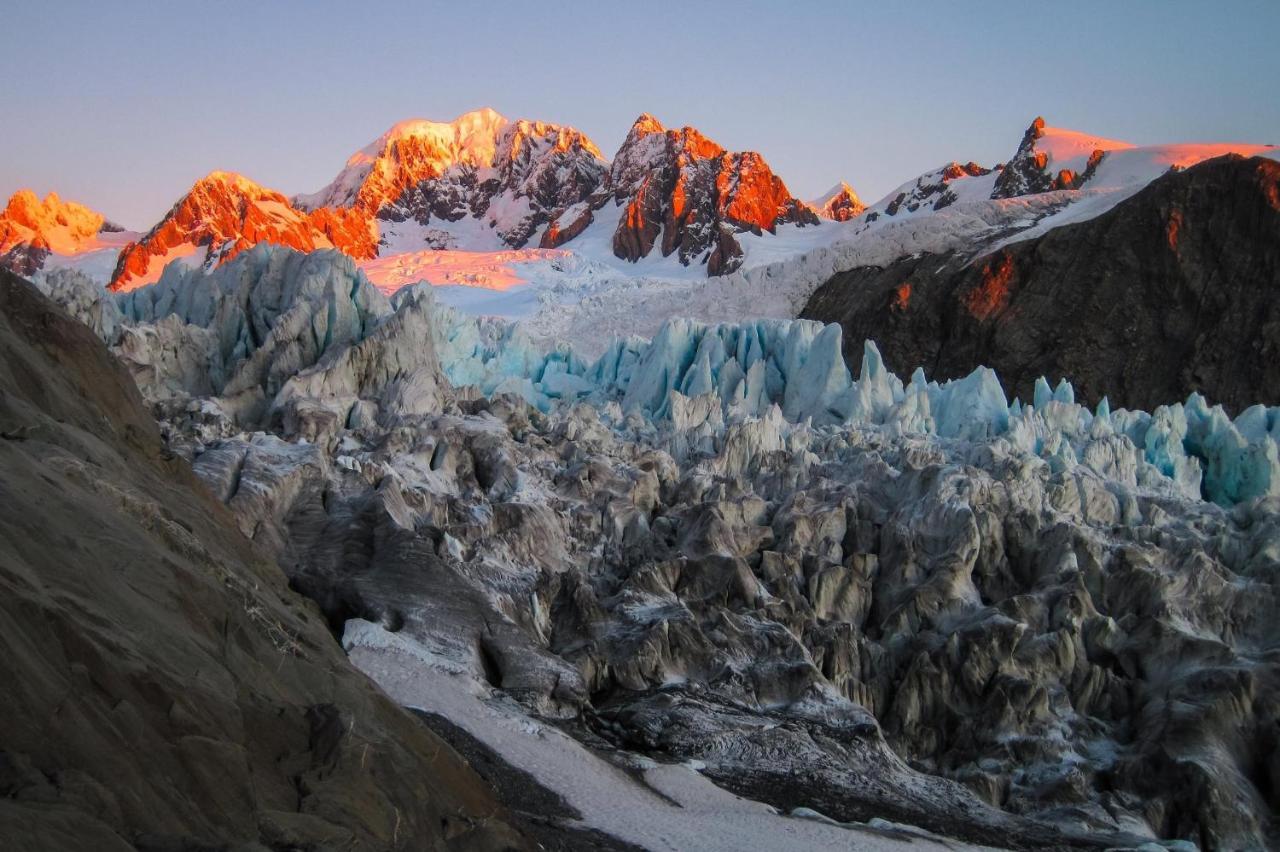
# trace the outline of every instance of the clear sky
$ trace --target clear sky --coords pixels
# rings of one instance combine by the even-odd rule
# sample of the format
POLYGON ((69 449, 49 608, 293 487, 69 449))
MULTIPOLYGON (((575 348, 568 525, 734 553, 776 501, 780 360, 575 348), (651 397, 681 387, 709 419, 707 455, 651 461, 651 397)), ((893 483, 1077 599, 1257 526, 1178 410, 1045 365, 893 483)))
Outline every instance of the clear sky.
POLYGON ((647 110, 669 125, 692 124, 728 148, 758 150, 800 197, 813 197, 843 178, 871 202, 908 178, 954 159, 991 164, 1009 158, 1031 118, 1134 142, 1235 141, 1280 143, 1280 49, 1280 0, 1077 0, 1057 2, 682 2, 376 2, 76 2, 3 0, 0 17, 0 194, 25 186, 84 202, 130 227, 149 227, 200 176, 214 169, 232 170, 287 193, 315 190, 333 178, 349 154, 403 118, 445 119, 487 105, 512 118, 527 117, 574 125, 612 156, 634 118, 647 110))

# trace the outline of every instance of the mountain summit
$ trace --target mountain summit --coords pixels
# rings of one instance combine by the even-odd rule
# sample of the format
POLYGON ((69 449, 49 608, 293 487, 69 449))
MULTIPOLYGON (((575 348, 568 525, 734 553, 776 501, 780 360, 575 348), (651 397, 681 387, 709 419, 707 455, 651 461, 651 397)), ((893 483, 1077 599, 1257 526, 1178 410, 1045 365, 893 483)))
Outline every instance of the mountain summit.
POLYGON ((30 275, 40 268, 49 254, 74 255, 94 248, 99 233, 119 232, 121 228, 105 219, 103 215, 79 203, 63 200, 55 193, 50 193, 42 200, 30 189, 21 189, 14 193, 0 216, 0 266, 22 275, 30 275))
POLYGON ((730 152, 691 127, 669 130, 647 112, 635 120, 592 207, 598 210, 607 207, 609 201, 622 210, 612 241, 615 256, 632 262, 647 256, 656 244, 664 257, 676 253, 683 266, 695 261, 706 263, 709 276, 733 271, 740 265, 744 253, 736 234, 774 232, 780 224, 817 224, 819 218, 802 202, 795 198, 757 152, 730 152))
POLYGON ((370 258, 376 255, 376 234, 366 216, 344 208, 321 208, 308 212, 293 207, 287 197, 238 174, 215 170, 195 183, 162 220, 145 235, 122 250, 109 286, 112 290, 127 291, 156 281, 167 264, 178 259, 210 269, 258 243, 269 242, 305 251, 335 247, 356 258, 370 258))

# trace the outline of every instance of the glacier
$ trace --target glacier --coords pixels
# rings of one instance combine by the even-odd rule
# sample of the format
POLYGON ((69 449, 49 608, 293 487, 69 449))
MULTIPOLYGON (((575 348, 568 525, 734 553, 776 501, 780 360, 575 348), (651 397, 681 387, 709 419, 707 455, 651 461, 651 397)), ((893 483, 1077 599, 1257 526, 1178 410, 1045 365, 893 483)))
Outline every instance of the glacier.
POLYGON ((208 275, 175 267, 159 284, 122 298, 80 290, 67 272, 43 284, 108 343, 135 377, 173 452, 184 457, 251 539, 278 556, 330 619, 367 621, 370 635, 344 634, 348 652, 399 701, 427 707, 439 691, 416 657, 389 656, 376 639, 391 636, 446 662, 456 686, 508 707, 512 724, 589 709, 627 737, 704 767, 698 771, 760 799, 817 774, 840 819, 908 797, 922 826, 968 824, 970 840, 1002 837, 1029 813, 1076 830, 1182 836, 1164 817, 1201 806, 1225 847, 1247 847, 1265 811, 1229 742, 1265 750, 1276 671, 1255 649, 1274 645, 1276 526, 1276 411, 1259 405, 1233 416, 1198 395, 1149 413, 1082 404, 1068 380, 1038 381, 1030 399, 1008 399, 989 368, 949 381, 895 376, 869 341, 855 375, 845 364, 839 327, 783 318, 722 324, 671 319, 652 338, 618 337, 594 359, 565 344, 542 345, 520 325, 468 316, 439 304, 430 286, 383 297, 346 257, 257 247, 208 275), (1150 788, 1171 759, 1186 760, 1191 784, 1150 788), (1141 809, 1155 795, 1166 811, 1141 809))
POLYGON ((491 318, 473 318, 448 307, 436 306, 443 371, 455 386, 476 386, 482 394, 515 393, 545 413, 564 402, 618 403, 623 415, 636 413, 655 423, 669 421, 693 399, 708 396, 721 424, 766 417, 775 406, 786 421, 828 428, 879 428, 890 434, 968 441, 1003 440, 1064 470, 1084 463, 1103 475, 1146 487, 1173 487, 1186 498, 1204 498, 1224 507, 1280 493, 1280 407, 1252 406, 1233 420, 1221 406, 1211 406, 1200 393, 1150 412, 1112 409, 1105 398, 1092 410, 1076 402, 1073 386, 1064 378, 1054 388, 1042 377, 1029 404, 1006 398, 996 372, 985 367, 955 381, 930 381, 918 367, 906 383, 887 369, 874 341, 865 341, 860 376, 852 378, 841 353, 841 328, 805 320, 762 320, 737 324, 708 324, 686 319, 667 320, 650 342, 637 337, 615 340, 597 360, 588 364, 563 343, 547 352, 537 348, 518 325, 491 318))
MULTIPOLYGON (((584 359, 566 342, 548 347, 532 339, 520 323, 468 314, 436 302, 430 285, 419 284, 385 298, 349 258, 333 250, 306 254, 262 244, 209 274, 173 263, 155 286, 115 296, 70 270, 36 276, 38 285, 125 353, 141 382, 222 397, 224 408, 254 414, 279 408, 288 378, 316 367, 326 351, 368 339, 382 325, 411 311, 423 317, 448 384, 486 397, 513 393, 545 414, 560 405, 584 403, 619 414, 613 424, 644 422, 650 430, 698 425, 704 434, 688 445, 715 446, 727 425, 770 416, 775 407, 783 421, 824 430, 877 429, 891 436, 919 436, 941 441, 1000 441, 1049 462, 1054 471, 1083 465, 1133 486, 1164 489, 1226 507, 1280 493, 1280 408, 1256 405, 1233 417, 1198 394, 1149 412, 1110 408, 1105 398, 1092 410, 1076 401, 1073 387, 1065 377, 1054 388, 1042 377, 1030 401, 1008 400, 994 371, 983 367, 962 378, 938 383, 917 368, 906 383, 887 369, 874 342, 865 341, 860 375, 854 379, 842 356, 841 328, 806 320, 764 319, 739 323, 708 323, 687 319, 667 319, 652 338, 615 338, 595 360, 584 359)), ((397 370, 413 373, 413 353, 399 352, 397 370)), ((349 387, 345 404, 358 403, 360 392, 349 387)), ((333 412, 345 423, 353 412, 333 412)))

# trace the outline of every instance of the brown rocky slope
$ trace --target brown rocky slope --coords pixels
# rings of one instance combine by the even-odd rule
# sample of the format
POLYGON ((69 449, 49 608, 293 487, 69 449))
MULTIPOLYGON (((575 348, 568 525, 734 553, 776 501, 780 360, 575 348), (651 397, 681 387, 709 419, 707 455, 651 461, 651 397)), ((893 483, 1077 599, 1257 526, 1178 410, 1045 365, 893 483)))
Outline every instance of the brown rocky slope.
POLYGON ((1029 401, 1037 376, 1070 378, 1079 397, 1092 403, 1107 395, 1113 406, 1151 408, 1197 391, 1235 411, 1253 403, 1280 403, 1280 370, 1274 369, 1280 345, 1280 162, 1230 155, 1166 175, 1101 216, 1004 247, 976 259, 959 254, 909 256, 885 267, 860 267, 837 274, 812 295, 801 316, 843 325, 846 358, 857 371, 864 339, 875 339, 890 368, 905 375, 918 365, 937 380, 964 376, 981 364, 996 369, 1007 391, 1029 401))
POLYGON ((283 575, 238 532, 234 519, 198 483, 186 462, 168 455, 132 381, 93 334, 12 275, 0 272, 0 678, 8 685, 0 694, 0 836, 10 849, 492 849, 524 846, 489 789, 446 744, 390 701, 349 665, 313 605, 287 588, 283 575))

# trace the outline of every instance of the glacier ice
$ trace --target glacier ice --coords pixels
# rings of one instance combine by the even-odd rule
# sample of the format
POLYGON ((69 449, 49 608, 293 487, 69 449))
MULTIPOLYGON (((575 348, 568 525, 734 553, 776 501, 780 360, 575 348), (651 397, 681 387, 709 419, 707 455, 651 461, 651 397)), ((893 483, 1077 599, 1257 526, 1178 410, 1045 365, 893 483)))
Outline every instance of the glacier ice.
POLYGON ((1036 384, 1031 404, 1006 398, 995 371, 983 367, 962 378, 944 382, 929 381, 918 368, 907 384, 887 369, 873 341, 866 341, 859 377, 853 380, 841 354, 841 328, 803 320, 765 320, 736 324, 708 324, 686 319, 667 320, 652 340, 616 339, 594 363, 586 364, 564 345, 542 354, 518 326, 492 319, 476 319, 438 306, 443 340, 442 361, 446 375, 457 385, 475 384, 483 393, 515 392, 545 412, 562 400, 618 401, 623 414, 638 413, 651 422, 672 424, 681 432, 699 425, 714 435, 726 424, 767 417, 775 407, 786 422, 833 428, 879 427, 895 435, 910 434, 962 441, 1006 440, 1061 470, 1085 463, 1101 474, 1149 486, 1170 485, 1183 495, 1228 506, 1255 498, 1280 494, 1280 408, 1254 406, 1232 420, 1221 406, 1211 406, 1199 394, 1151 413, 1116 409, 1105 398, 1092 410, 1076 402, 1074 387, 1064 378, 1052 387, 1043 377, 1036 384))
POLYGON ((728 427, 754 418, 820 429, 880 429, 891 435, 918 435, 942 441, 1003 441, 1045 460, 1055 472, 1084 464, 1100 473, 1228 506, 1280 493, 1280 408, 1253 406, 1234 419, 1198 394, 1150 412, 1115 409, 1104 399, 1092 411, 1077 402, 1070 382, 1038 380, 1030 403, 1007 399, 994 371, 983 367, 962 378, 937 383, 917 368, 907 384, 887 369, 873 341, 866 341, 859 376, 853 379, 843 358, 841 328, 805 320, 765 319, 740 323, 710 324, 688 319, 667 320, 652 339, 617 338, 591 363, 563 342, 548 348, 535 343, 518 323, 467 315, 437 303, 428 284, 405 288, 387 301, 343 255, 332 252, 301 253, 262 244, 208 275, 173 264, 158 284, 117 297, 125 329, 118 347, 140 381, 207 393, 206 383, 234 410, 277 411, 305 404, 306 394, 322 392, 333 419, 359 423, 371 416, 422 411, 436 401, 435 370, 457 388, 471 387, 484 396, 513 393, 545 413, 562 404, 593 403, 618 427, 632 422, 689 433, 680 442, 690 452, 724 446, 728 427), (419 358, 412 344, 395 347, 395 363, 375 370, 363 360, 325 356, 373 337, 379 328, 412 311, 419 358))

